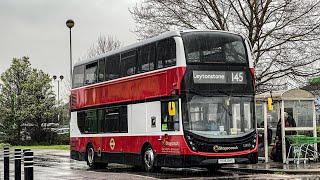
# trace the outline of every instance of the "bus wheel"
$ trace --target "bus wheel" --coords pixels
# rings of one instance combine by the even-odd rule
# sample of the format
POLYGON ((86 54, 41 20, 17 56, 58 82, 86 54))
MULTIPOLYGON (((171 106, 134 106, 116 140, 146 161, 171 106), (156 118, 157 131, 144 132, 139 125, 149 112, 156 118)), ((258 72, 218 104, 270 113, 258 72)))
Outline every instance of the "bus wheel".
POLYGON ((106 163, 100 163, 96 162, 94 148, 93 149, 92 145, 89 145, 86 152, 86 157, 87 165, 92 169, 99 169, 107 167, 108 164, 106 163))
POLYGON ((161 169, 161 167, 157 167, 153 164, 155 164, 155 156, 154 152, 151 147, 147 147, 143 152, 142 159, 143 166, 142 166, 146 172, 153 172, 157 171, 161 169))

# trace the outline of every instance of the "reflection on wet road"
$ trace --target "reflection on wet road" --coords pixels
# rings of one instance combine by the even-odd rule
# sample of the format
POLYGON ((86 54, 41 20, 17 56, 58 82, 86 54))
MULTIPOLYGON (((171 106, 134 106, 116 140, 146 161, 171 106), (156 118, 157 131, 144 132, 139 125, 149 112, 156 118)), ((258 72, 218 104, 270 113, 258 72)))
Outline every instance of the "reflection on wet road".
MULTIPOLYGON (((301 176, 274 174, 252 174, 228 171, 226 170, 221 170, 213 174, 208 173, 205 169, 197 168, 163 168, 159 173, 147 173, 131 166, 128 166, 116 164, 110 164, 107 168, 98 170, 92 170, 88 168, 85 162, 71 160, 68 156, 69 152, 65 151, 35 151, 35 162, 34 173, 35 179, 57 180, 64 179, 78 180, 79 179, 96 179, 100 180, 109 179, 130 179, 134 180, 149 179, 280 179, 278 178, 284 179, 301 178, 301 176)), ((0 161, 0 174, 3 174, 3 161, 0 161)), ((13 166, 13 160, 11 160, 11 176, 14 177, 13 166)), ((0 179, 3 179, 2 175, 0 179)), ((306 179, 309 179, 307 175, 306 179)))

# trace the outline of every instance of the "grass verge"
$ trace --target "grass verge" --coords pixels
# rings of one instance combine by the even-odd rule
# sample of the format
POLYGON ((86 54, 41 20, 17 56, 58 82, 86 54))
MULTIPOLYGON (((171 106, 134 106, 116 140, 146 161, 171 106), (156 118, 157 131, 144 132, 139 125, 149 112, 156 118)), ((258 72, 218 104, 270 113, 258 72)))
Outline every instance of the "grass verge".
POLYGON ((38 145, 34 146, 13 146, 13 148, 29 149, 36 150, 70 150, 70 146, 68 145, 38 145))

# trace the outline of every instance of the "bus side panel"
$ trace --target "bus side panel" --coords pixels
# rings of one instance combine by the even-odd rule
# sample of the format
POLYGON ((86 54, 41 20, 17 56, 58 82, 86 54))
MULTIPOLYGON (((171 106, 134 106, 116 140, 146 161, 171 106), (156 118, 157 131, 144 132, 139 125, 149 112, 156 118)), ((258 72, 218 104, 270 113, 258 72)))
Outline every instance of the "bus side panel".
POLYGON ((117 103, 126 102, 139 101, 148 99, 153 98, 161 97, 170 96, 174 90, 180 91, 181 86, 181 82, 185 72, 185 67, 171 67, 160 71, 143 74, 134 76, 108 82, 104 82, 86 87, 79 88, 72 90, 72 98, 74 99, 71 106, 73 110, 92 106, 97 106, 117 103))

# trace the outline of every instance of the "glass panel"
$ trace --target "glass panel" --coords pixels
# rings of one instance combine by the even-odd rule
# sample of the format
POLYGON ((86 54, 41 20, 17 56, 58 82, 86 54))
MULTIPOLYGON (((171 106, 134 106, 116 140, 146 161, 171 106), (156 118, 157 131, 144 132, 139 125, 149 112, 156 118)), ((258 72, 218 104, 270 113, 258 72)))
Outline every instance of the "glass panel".
POLYGON ((89 110, 87 111, 86 120, 86 124, 85 133, 96 133, 98 132, 98 128, 97 119, 96 111, 95 109, 93 110, 89 110))
POLYGON ((264 120, 263 117, 264 119, 263 114, 263 104, 260 102, 256 102, 256 118, 258 127, 261 128, 263 127, 264 120))
POLYGON ((136 50, 134 50, 121 54, 121 63, 122 75, 125 76, 129 76, 135 74, 136 70, 136 61, 137 57, 136 54, 136 50))
POLYGON ((235 103, 237 104, 232 104, 232 124, 230 132, 231 135, 235 135, 240 134, 241 130, 241 120, 240 107, 240 103, 235 103))
POLYGON ((99 60, 99 65, 98 78, 98 82, 103 82, 105 77, 105 59, 104 58, 99 60))
POLYGON ((159 41, 157 47, 157 68, 159 69, 164 67, 175 66, 176 64, 176 47, 174 39, 170 38, 171 39, 167 39, 159 41))
POLYGON ((83 86, 84 80, 84 67, 83 65, 81 66, 74 67, 73 76, 73 88, 79 87, 83 86))
POLYGON ((77 124, 80 131, 82 134, 85 130, 85 119, 86 115, 85 111, 80 111, 82 112, 77 112, 77 124))
POLYGON ((110 108, 106 109, 105 114, 106 118, 105 116, 106 124, 105 122, 106 127, 105 128, 106 132, 118 132, 119 118, 119 109, 117 108, 111 108, 109 109, 110 108))
POLYGON ((118 54, 116 55, 114 55, 106 58, 106 72, 105 76, 106 74, 105 80, 110 80, 114 79, 119 78, 121 77, 120 66, 120 55, 118 54))
POLYGON ((247 58, 246 51, 243 40, 241 36, 227 33, 217 32, 189 32, 191 33, 186 33, 182 35, 184 43, 186 54, 187 63, 247 63, 247 58))
POLYGON ((119 132, 128 132, 128 125, 127 110, 127 106, 121 106, 120 109, 120 115, 119 128, 119 132))
POLYGON ((97 79, 97 62, 93 63, 88 65, 86 65, 85 74, 85 84, 87 85, 91 84, 96 83, 97 79))
POLYGON ((175 109, 176 114, 174 116, 170 116, 168 110, 168 105, 169 101, 165 101, 161 102, 161 130, 164 131, 179 131, 179 117, 178 108, 179 106, 178 101, 174 101, 175 103, 175 109))
POLYGON ((105 117, 105 109, 99 109, 97 110, 98 122, 98 129, 100 133, 106 132, 105 131, 106 124, 105 117))
POLYGON ((152 45, 147 45, 143 47, 139 48, 138 61, 138 73, 141 73, 146 72, 152 70, 154 70, 154 64, 156 51, 155 53, 155 44, 150 44, 152 45))
POLYGON ((215 136, 224 137, 235 136, 252 131, 255 127, 254 112, 254 107, 253 98, 247 97, 206 97, 194 95, 187 103, 188 118, 183 118, 184 122, 184 128, 197 134, 208 137, 217 137, 215 136))
POLYGON ((312 127, 313 125, 313 111, 312 104, 313 106, 313 101, 306 101, 300 100, 302 101, 285 101, 285 111, 288 112, 289 116, 293 116, 293 120, 295 121, 297 127, 312 127))
POLYGON ((244 105, 244 125, 243 123, 244 127, 244 131, 247 132, 251 129, 253 128, 252 125, 252 117, 251 106, 250 108, 251 104, 247 102, 245 102, 244 105))

